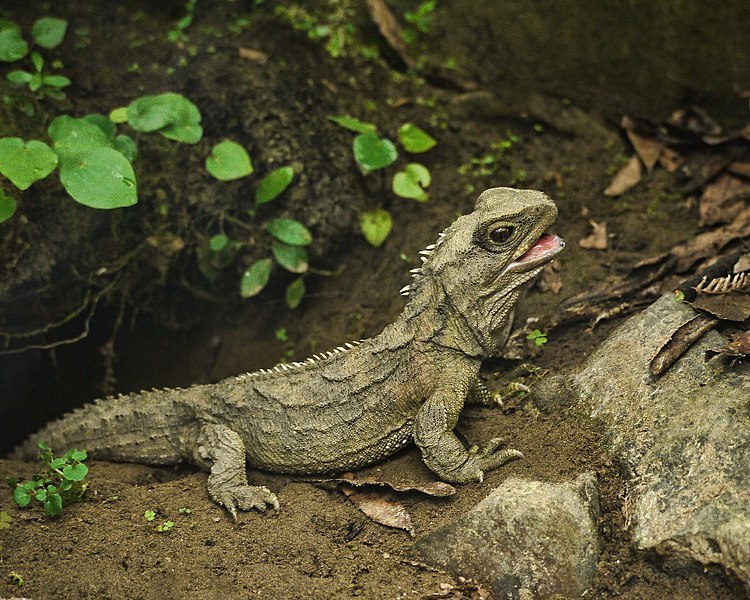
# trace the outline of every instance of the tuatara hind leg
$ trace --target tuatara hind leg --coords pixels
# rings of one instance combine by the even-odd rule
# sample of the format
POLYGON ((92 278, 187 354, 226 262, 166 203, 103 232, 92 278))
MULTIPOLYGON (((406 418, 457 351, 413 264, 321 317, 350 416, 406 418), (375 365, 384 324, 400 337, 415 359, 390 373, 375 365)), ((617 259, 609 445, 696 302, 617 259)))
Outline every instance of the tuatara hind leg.
POLYGON ((228 427, 221 425, 212 424, 203 426, 200 432, 195 457, 198 463, 210 468, 208 480, 208 491, 211 498, 216 502, 226 507, 234 519, 237 520, 237 509, 245 511, 256 509, 264 512, 268 503, 278 510, 279 504, 276 495, 264 486, 251 486, 247 483, 245 446, 239 434, 228 427))

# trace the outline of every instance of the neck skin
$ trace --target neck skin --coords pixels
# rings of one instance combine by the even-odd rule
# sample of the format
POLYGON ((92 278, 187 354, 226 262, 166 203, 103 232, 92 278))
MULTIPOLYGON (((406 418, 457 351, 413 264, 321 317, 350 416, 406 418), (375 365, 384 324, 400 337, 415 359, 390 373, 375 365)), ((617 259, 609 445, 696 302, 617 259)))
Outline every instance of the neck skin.
POLYGON ((445 285, 438 277, 425 274, 416 282, 409 302, 397 320, 398 326, 409 332, 414 343, 427 349, 457 352, 480 360, 494 354, 504 345, 510 331, 515 303, 520 293, 517 288, 505 293, 500 292, 484 298, 477 298, 445 285))

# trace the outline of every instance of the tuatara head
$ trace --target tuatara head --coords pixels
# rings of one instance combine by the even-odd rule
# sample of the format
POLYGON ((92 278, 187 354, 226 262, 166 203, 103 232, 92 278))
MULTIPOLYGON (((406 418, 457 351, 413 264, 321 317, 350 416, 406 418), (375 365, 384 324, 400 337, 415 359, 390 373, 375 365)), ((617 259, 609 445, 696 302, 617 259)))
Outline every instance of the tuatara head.
POLYGON ((415 281, 401 292, 413 296, 410 306, 419 311, 430 303, 438 308, 432 319, 439 319, 439 342, 470 354, 487 356, 495 352, 505 343, 510 327, 513 310, 522 286, 538 274, 564 247, 564 243, 558 236, 544 233, 557 219, 556 205, 543 192, 508 188, 491 188, 480 194, 472 213, 459 218, 440 234, 438 241, 422 252, 424 265, 415 272, 415 281))

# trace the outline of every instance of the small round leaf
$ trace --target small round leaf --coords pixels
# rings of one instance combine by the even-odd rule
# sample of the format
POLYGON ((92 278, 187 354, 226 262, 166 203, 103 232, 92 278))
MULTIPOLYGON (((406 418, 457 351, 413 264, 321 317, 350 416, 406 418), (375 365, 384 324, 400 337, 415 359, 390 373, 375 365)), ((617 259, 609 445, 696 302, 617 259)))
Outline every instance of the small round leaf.
POLYGON ((266 228, 271 234, 275 238, 281 242, 294 246, 302 246, 309 245, 313 240, 311 233, 303 224, 293 219, 282 218, 278 218, 270 221, 266 224, 266 228))
POLYGON ((392 228, 392 219, 390 213, 383 209, 378 209, 373 211, 369 211, 362 214, 360 220, 360 228, 365 238, 372 246, 379 247, 386 240, 390 233, 392 228))
POLYGON ((60 44, 64 38, 67 28, 67 21, 58 18, 50 17, 44 17, 36 21, 32 27, 31 34, 36 44, 44 48, 50 49, 54 48, 60 44))
POLYGON ((15 213, 17 208, 17 204, 16 200, 8 196, 7 197, 1 189, 0 192, 0 223, 6 221, 12 217, 15 213))
POLYGON ((303 246, 291 246, 275 240, 272 245, 272 252, 276 262, 284 268, 294 273, 303 273, 307 271, 309 266, 307 253, 303 246))
POLYGON ((423 190, 431 184, 431 177, 428 169, 422 165, 417 163, 410 163, 404 170, 395 174, 393 179, 392 186, 393 192, 400 197, 409 198, 419 201, 426 201, 429 195, 423 190))
POLYGON ((86 460, 88 456, 88 455, 86 451, 78 450, 73 450, 70 455, 72 459, 80 461, 86 460))
POLYGON ((53 146, 62 164, 71 161, 79 161, 82 154, 88 153, 97 148, 108 148, 113 144, 106 133, 96 124, 85 118, 75 118, 68 115, 62 115, 54 119, 48 129, 48 134, 53 141, 53 146))
POLYGON ((42 83, 48 86, 58 88, 62 88, 71 85, 71 80, 67 77, 59 75, 42 75, 42 83))
POLYGON ((202 138, 202 128, 198 125, 201 120, 201 114, 197 107, 190 101, 180 94, 170 92, 159 95, 145 96, 134 100, 127 108, 128 123, 135 129, 143 132, 158 131, 167 138, 188 143, 196 143, 202 138))
POLYGON ((261 205, 273 200, 281 194, 290 184, 294 176, 294 168, 286 166, 274 170, 263 178, 256 189, 255 196, 255 205, 261 205))
POLYGON ((109 119, 114 123, 124 123, 128 121, 128 111, 127 107, 119 107, 111 111, 109 115, 109 119))
POLYGON ((8 21, 0 22, 0 61, 5 62, 13 62, 21 59, 28 53, 28 45, 22 38, 20 27, 14 23, 8 21))
POLYGON ((268 282, 270 276, 272 265, 272 259, 266 258, 258 261, 254 263, 243 273, 240 284, 240 294, 242 298, 249 298, 255 296, 261 292, 268 282))
POLYGON ((122 154, 111 148, 96 148, 90 151, 82 153, 77 160, 63 162, 60 171, 60 178, 64 187, 73 199, 80 203, 93 208, 108 209, 130 206, 137 202, 137 191, 135 174, 129 161, 122 154))
POLYGON ((299 277, 289 284, 286 290, 285 297, 288 307, 293 310, 299 306, 305 294, 306 290, 303 277, 299 277))
POLYGON ((13 496, 16 503, 21 507, 25 507, 30 503, 31 499, 34 494, 29 490, 21 486, 17 486, 14 490, 13 496))
POLYGON ((340 115, 336 116, 329 116, 327 119, 346 129, 358 133, 376 133, 377 129, 374 124, 362 121, 354 117, 347 115, 340 115))
POLYGON ((48 176, 56 166, 58 161, 57 156, 48 145, 40 141, 32 140, 25 143, 19 138, 1 138, 0 143, 0 172, 9 179, 17 187, 22 190, 26 190, 35 182, 48 176))
POLYGON ((412 153, 420 153, 428 151, 436 145, 437 141, 423 130, 415 125, 407 123, 401 126, 398 131, 398 137, 400 142, 406 151, 412 153))
POLYGON ((223 250, 229 246, 230 240, 227 235, 223 234, 218 234, 210 238, 209 243, 209 247, 211 251, 216 252, 223 250))
POLYGON ((85 464, 79 463, 74 465, 68 465, 63 468, 63 476, 67 479, 73 481, 81 481, 85 478, 88 473, 88 468, 85 464))
POLYGON ((251 160, 246 150, 239 144, 230 140, 225 140, 215 145, 212 149, 211 154, 206 160, 206 168, 213 177, 222 181, 229 181, 241 178, 250 175, 253 171, 251 160))
POLYGON ((353 142, 353 153, 356 161, 362 171, 365 175, 373 171, 384 168, 392 164, 398 158, 398 152, 394 144, 386 138, 380 138, 376 133, 365 133, 356 136, 353 142))

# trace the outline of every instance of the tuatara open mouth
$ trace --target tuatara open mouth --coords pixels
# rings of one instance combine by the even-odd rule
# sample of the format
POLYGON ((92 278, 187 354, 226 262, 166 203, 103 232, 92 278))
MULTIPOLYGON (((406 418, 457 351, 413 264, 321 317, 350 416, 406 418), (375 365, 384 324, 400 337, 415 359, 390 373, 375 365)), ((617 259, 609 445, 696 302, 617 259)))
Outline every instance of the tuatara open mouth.
POLYGON ((506 271, 519 272, 524 272, 532 269, 540 265, 551 261, 565 246, 565 242, 556 235, 544 234, 523 254, 514 261, 508 265, 506 271))

